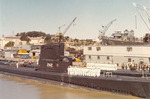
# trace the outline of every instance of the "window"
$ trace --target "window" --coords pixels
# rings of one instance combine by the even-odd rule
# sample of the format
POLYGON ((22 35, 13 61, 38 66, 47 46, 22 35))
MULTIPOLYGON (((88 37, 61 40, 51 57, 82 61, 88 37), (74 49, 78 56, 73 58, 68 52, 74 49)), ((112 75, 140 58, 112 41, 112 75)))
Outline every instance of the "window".
POLYGON ((88 47, 88 50, 92 50, 92 47, 88 47))
POLYGON ((89 59, 91 59, 91 56, 89 56, 89 59))
POLYGON ((33 52, 33 56, 35 56, 35 52, 33 52))
POLYGON ((128 62, 131 62, 131 58, 128 58, 128 62))
POLYGON ((98 47, 96 48, 98 52, 99 51, 101 50, 101 47, 98 47))
POLYGON ((127 51, 130 52, 132 51, 132 47, 127 47, 127 51))
POLYGON ((100 59, 100 56, 97 56, 97 59, 100 59))
POLYGON ((111 59, 109 58, 111 57, 107 56, 107 60, 111 59))

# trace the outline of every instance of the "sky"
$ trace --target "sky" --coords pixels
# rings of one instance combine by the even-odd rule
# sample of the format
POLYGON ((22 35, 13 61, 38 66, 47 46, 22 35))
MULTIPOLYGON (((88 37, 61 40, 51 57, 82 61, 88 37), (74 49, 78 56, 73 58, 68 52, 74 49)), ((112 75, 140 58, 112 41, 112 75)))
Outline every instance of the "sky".
MULTIPOLYGON (((99 34, 99 30, 102 30, 102 25, 106 25, 111 21, 115 19, 117 19, 110 27, 106 33, 107 36, 109 36, 114 32, 119 30, 123 32, 126 29, 135 31, 135 36, 142 37, 146 34, 144 33, 149 33, 150 31, 149 31, 136 10, 132 3, 134 2, 139 5, 148 7, 150 6, 150 0, 0 0, 0 37, 2 37, 2 35, 7 36, 15 35, 16 33, 32 31, 40 31, 44 32, 48 34, 54 34, 58 32, 58 27, 63 25, 66 24, 61 29, 63 32, 66 28, 75 17, 77 17, 77 18, 74 23, 69 29, 66 33, 65 36, 70 36, 71 38, 88 39, 97 39, 99 34), (135 27, 135 14, 137 17, 137 30, 135 27)), ((147 23, 150 27, 150 23, 148 23, 148 17, 144 12, 143 10, 140 10, 142 14, 146 20, 147 23)), ((149 12, 150 12, 150 8, 149 7, 149 12)))

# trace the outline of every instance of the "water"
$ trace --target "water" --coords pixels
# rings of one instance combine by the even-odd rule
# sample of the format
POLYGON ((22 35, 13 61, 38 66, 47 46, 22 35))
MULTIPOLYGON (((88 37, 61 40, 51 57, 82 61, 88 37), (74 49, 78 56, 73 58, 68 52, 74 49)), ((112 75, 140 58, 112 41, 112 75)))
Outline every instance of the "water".
POLYGON ((42 82, 35 80, 20 78, 17 77, 0 74, 0 99, 140 99, 140 98, 127 95, 114 94, 107 92, 91 90, 83 89, 72 87, 63 86, 51 84, 46 82, 42 82))

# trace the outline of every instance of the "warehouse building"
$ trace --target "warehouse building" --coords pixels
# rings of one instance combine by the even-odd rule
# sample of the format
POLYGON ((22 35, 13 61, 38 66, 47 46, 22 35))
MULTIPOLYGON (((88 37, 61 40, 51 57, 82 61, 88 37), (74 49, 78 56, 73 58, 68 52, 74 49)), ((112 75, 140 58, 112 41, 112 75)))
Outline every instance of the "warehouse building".
POLYGON ((123 63, 134 62, 138 64, 142 64, 142 63, 146 64, 150 64, 150 46, 85 46, 84 48, 84 52, 85 60, 86 62, 103 63, 115 63, 119 65, 121 65, 123 63))

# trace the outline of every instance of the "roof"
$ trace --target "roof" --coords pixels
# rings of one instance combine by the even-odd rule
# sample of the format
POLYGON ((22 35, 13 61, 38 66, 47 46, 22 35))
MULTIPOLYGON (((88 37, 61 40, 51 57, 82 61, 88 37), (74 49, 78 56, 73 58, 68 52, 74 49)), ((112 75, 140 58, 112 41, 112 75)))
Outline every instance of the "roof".
POLYGON ((19 50, 10 49, 6 49, 8 50, 2 50, 5 52, 17 52, 19 50))
POLYGON ((27 50, 25 49, 20 49, 18 52, 18 54, 26 54, 27 52, 27 50))
POLYGON ((31 40, 38 40, 43 39, 43 37, 27 37, 31 40))
POLYGON ((122 36, 122 33, 113 33, 112 36, 122 36))
POLYGON ((10 39, 20 39, 21 36, 7 36, 3 38, 10 39))

